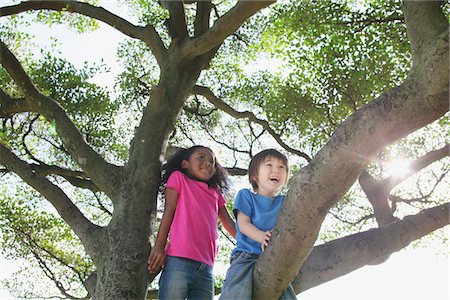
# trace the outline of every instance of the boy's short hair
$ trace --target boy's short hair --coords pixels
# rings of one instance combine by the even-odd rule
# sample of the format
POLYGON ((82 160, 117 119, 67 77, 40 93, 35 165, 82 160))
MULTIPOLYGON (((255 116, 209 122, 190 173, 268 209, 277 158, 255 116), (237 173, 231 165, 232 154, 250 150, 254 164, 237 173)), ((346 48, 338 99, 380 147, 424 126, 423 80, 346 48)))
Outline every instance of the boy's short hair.
POLYGON ((259 167, 267 158, 272 157, 278 159, 282 161, 286 168, 287 174, 289 174, 289 165, 286 156, 275 149, 267 149, 260 152, 253 157, 250 162, 248 170, 248 175, 249 181, 251 184, 254 190, 256 191, 258 187, 257 183, 253 178, 258 175, 258 169, 259 167))

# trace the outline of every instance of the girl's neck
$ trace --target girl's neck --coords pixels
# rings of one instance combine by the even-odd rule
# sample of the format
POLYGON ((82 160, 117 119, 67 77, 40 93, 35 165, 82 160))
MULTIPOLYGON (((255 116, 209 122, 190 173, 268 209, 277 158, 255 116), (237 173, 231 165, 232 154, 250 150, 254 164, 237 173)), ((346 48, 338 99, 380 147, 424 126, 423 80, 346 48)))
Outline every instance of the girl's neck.
POLYGON ((187 177, 196 181, 203 182, 205 181, 202 181, 197 178, 188 172, 183 172, 187 177))
POLYGON ((208 187, 211 187, 212 188, 209 183, 199 179, 192 175, 188 172, 183 172, 183 174, 184 174, 189 178, 196 181, 204 183, 208 185, 208 187))

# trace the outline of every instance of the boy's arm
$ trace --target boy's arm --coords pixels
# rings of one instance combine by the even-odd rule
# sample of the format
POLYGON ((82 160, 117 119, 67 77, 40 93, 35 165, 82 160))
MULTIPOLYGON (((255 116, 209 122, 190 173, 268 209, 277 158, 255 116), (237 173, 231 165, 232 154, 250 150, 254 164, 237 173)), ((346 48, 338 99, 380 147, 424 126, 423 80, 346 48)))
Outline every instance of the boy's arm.
POLYGON ((241 211, 238 211, 237 217, 237 221, 239 228, 240 232, 255 241, 261 243, 262 251, 267 247, 271 237, 271 232, 269 231, 263 231, 259 229, 254 225, 251 223, 251 219, 241 211))
POLYGON ((226 210, 226 206, 221 206, 223 207, 220 207, 218 212, 218 216, 221 222, 225 228, 233 237, 234 239, 236 236, 236 229, 234 220, 231 217, 227 209, 226 210))
POLYGON ((165 206, 163 215, 161 221, 155 245, 151 250, 148 260, 148 271, 151 273, 157 273, 161 269, 165 262, 166 255, 165 252, 165 248, 169 232, 173 219, 177 203, 178 197, 178 193, 174 190, 169 188, 165 190, 165 206))

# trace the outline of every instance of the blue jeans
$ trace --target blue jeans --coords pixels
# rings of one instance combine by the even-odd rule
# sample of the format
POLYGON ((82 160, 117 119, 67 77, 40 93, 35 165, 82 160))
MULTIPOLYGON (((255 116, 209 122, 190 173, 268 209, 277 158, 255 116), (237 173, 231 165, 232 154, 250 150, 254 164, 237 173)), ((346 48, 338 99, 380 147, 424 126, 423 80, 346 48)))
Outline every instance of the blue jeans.
MULTIPOLYGON (((222 288, 222 293, 219 299, 222 300, 252 300, 253 274, 254 267, 259 255, 242 252, 236 252, 231 256, 230 263, 230 267, 227 272, 222 288)), ((296 295, 291 285, 288 286, 288 287, 279 298, 281 300, 296 299, 296 295)))
POLYGON ((214 280, 213 279, 212 267, 206 264, 196 261, 184 258, 169 256, 168 255, 159 281, 159 288, 158 299, 164 300, 199 299, 213 299, 214 280))

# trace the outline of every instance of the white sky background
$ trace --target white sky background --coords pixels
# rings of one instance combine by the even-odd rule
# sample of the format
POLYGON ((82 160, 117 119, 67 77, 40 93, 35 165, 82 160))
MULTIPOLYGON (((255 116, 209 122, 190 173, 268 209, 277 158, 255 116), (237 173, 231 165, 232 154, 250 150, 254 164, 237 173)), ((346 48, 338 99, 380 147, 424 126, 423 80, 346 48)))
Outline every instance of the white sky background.
MULTIPOLYGON (((347 275, 317 287, 311 289, 299 295, 299 299, 450 299, 449 282, 450 261, 449 257, 450 249, 447 241, 447 254, 436 255, 435 247, 444 247, 440 245, 429 245, 425 248, 417 249, 408 248, 392 255, 388 261, 380 265, 364 267, 347 275)), ((108 86, 111 90, 114 83, 113 74, 118 72, 120 68, 115 59, 115 54, 118 42, 124 39, 124 35, 102 23, 100 29, 93 33, 81 34, 81 35, 65 30, 60 26, 54 26, 50 29, 41 25, 37 25, 30 28, 30 32, 39 33, 39 38, 38 42, 44 46, 49 44, 51 36, 56 37, 62 43, 61 48, 63 56, 80 68, 87 59, 93 62, 98 62, 103 58, 106 64, 111 67, 111 73, 96 78, 96 82, 108 86)), ((0 256, 0 279, 7 278, 16 268, 13 263, 6 261, 0 256)), ((103 1, 102 5, 121 16, 127 19, 126 10, 115 7, 114 1, 103 1)), ((0 283, 0 299, 15 299, 4 289, 0 283)), ((266 66, 271 69, 270 63, 266 62, 252 65, 247 68, 251 70, 255 67, 266 66)), ((218 273, 226 272, 224 267, 214 271, 218 273)), ((1 6, 8 5, 12 1, 2 1, 1 6)), ((445 232, 450 238, 448 225, 445 232)))

